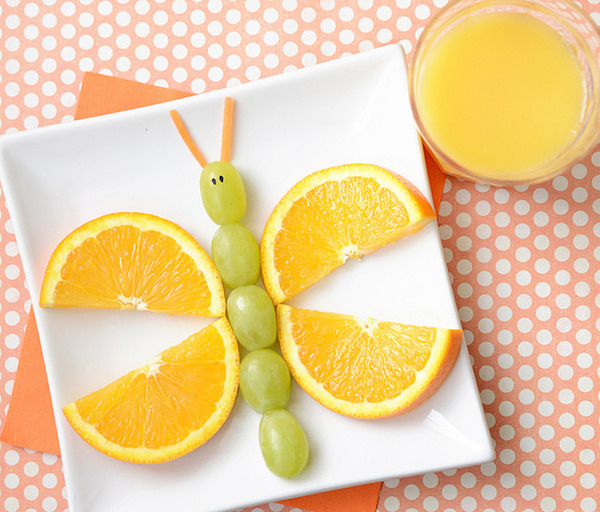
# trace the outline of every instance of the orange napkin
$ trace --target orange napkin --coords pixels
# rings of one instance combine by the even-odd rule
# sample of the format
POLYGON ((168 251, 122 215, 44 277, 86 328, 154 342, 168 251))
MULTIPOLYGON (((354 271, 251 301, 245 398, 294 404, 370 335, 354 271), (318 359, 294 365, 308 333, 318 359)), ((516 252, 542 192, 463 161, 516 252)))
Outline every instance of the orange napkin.
POLYGON ((53 412, 50 400, 50 394, 36 323, 33 313, 31 313, 26 327, 17 374, 15 379, 9 407, 0 438, 2 442, 50 453, 59 454, 59 448, 53 412))
MULTIPOLYGON (((50 403, 50 394, 35 319, 32 312, 29 318, 24 337, 23 344, 9 409, 0 436, 0 441, 49 453, 60 454, 53 412, 50 403)), ((177 91, 94 73, 85 73, 76 112, 75 118, 79 119, 126 110, 172 100, 192 95, 192 93, 177 91)), ((372 483, 351 488, 331 491, 283 501, 287 505, 317 512, 366 512, 375 510, 378 502, 381 483, 372 483)), ((444 176, 434 163, 431 179, 435 205, 439 203, 443 187, 444 176)))

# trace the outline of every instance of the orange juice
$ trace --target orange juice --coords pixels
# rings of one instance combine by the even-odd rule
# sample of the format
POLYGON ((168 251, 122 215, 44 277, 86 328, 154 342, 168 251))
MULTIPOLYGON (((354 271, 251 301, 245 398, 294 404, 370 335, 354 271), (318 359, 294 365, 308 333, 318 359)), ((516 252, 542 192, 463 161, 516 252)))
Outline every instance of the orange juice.
POLYGON ((453 163, 485 181, 517 182, 527 176, 532 177, 571 147, 581 132, 588 100, 584 72, 572 46, 551 27, 528 13, 505 10, 496 12, 481 12, 465 17, 440 34, 420 58, 415 95, 421 123, 435 152, 444 154, 453 163))

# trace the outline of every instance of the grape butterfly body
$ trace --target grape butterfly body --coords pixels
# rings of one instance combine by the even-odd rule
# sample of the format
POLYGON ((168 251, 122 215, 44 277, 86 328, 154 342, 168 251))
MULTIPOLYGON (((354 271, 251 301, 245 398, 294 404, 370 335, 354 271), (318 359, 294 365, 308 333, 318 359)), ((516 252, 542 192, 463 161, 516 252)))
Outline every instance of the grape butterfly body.
POLYGON ((250 407, 262 415, 259 427, 259 443, 265 464, 273 474, 283 478, 290 478, 302 472, 309 460, 309 448, 305 433, 296 418, 285 408, 289 401, 291 382, 290 372, 284 359, 274 350, 267 348, 275 344, 277 336, 276 315, 274 304, 267 292, 256 284, 260 277, 260 255, 258 243, 248 228, 241 223, 246 212, 246 194, 243 180, 239 172, 229 161, 231 146, 231 134, 233 110, 233 98, 225 98, 222 144, 220 161, 208 163, 197 148, 178 113, 173 109, 170 114, 182 138, 202 168, 200 179, 200 192, 205 211, 214 223, 220 226, 213 237, 211 245, 213 260, 225 285, 231 289, 227 302, 227 316, 240 345, 249 351, 242 360, 240 367, 240 389, 245 400, 250 407))

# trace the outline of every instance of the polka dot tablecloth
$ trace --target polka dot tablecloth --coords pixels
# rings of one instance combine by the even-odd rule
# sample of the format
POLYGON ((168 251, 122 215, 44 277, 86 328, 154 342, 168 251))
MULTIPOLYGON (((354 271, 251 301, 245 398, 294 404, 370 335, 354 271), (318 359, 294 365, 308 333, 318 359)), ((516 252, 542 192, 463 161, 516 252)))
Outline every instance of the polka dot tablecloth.
MULTIPOLYGON (((542 185, 506 189, 478 185, 452 178, 447 179, 438 218, 447 264, 489 427, 496 447, 496 460, 481 466, 384 481, 377 509, 381 512, 412 511, 597 511, 600 505, 599 459, 600 451, 600 375, 600 152, 600 147, 560 177, 542 185)), ((100 0, 4 0, 0 5, 0 134, 72 121, 83 72, 92 71, 198 93, 230 86, 365 51, 394 42, 401 44, 409 59, 422 28, 447 0, 267 1, 100 0)), ((4 421, 9 404, 30 302, 10 219, 2 199, 0 203, 0 422, 4 421)), ((0 445, 0 509, 8 511, 62 511, 68 509, 60 458, 4 444, 0 445)), ((584 0, 581 5, 600 23, 600 1, 584 0)), ((291 507, 267 503, 247 511, 290 511, 291 507)))

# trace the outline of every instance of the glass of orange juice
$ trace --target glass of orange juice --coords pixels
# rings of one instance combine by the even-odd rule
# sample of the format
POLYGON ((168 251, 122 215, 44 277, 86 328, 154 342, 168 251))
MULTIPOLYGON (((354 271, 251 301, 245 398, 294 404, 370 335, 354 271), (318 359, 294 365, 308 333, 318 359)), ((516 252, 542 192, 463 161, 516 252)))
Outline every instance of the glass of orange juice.
POLYGON ((456 0, 440 11, 421 34, 409 67, 409 84, 412 108, 419 132, 445 172, 475 181, 496 185, 532 184, 553 178, 585 155, 600 138, 600 31, 584 11, 569 0, 456 0))

